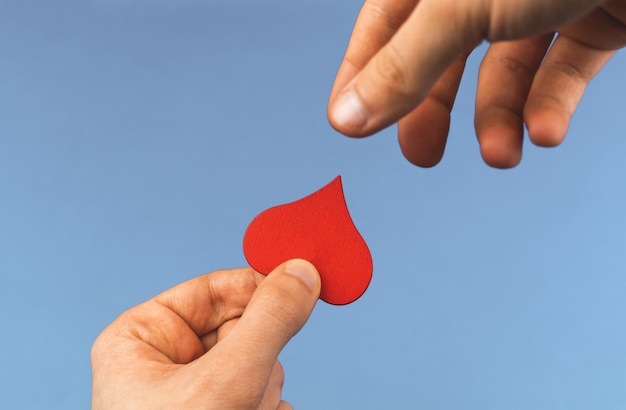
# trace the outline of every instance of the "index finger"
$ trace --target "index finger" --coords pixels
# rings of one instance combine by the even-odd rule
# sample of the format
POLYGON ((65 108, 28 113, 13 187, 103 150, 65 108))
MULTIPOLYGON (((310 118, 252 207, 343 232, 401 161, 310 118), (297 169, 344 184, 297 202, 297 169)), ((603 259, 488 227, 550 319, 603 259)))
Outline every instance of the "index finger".
POLYGON ((135 356, 140 355, 145 359, 167 363, 188 363, 205 353, 206 349, 203 343, 203 337, 213 332, 224 323, 242 314, 263 277, 251 268, 239 268, 241 269, 224 270, 202 275, 180 284, 125 312, 102 333, 99 339, 103 341, 133 350, 135 356), (125 339, 131 343, 119 343, 121 338, 125 339))
POLYGON ((256 272, 251 268, 239 268, 228 270, 222 270, 202 275, 182 283, 156 296, 153 300, 176 314, 193 330, 196 335, 201 336, 216 329, 224 323, 242 314, 257 286, 264 277, 256 272))

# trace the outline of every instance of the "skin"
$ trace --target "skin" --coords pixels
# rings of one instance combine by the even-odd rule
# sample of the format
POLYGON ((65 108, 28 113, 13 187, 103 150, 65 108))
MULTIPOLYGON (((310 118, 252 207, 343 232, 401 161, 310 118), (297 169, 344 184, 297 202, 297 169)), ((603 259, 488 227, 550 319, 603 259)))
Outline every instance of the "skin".
POLYGON ((177 286, 125 312, 106 328, 95 341, 91 353, 93 376, 92 409, 238 409, 292 409, 289 404, 281 400, 284 372, 277 358, 282 348, 302 327, 310 315, 319 296, 321 282, 318 273, 310 263, 299 259, 281 265, 266 277, 249 268, 218 271, 198 277, 177 286))
POLYGON ((359 137, 367 136, 397 122, 399 143, 406 158, 415 165, 429 167, 436 165, 443 156, 450 123, 450 116, 467 57, 473 49, 486 40, 491 44, 480 66, 475 111, 475 128, 482 156, 486 163, 496 168, 511 168, 521 161, 524 125, 533 144, 551 148, 563 142, 571 118, 588 84, 617 50, 626 45, 626 0, 595 1, 579 0, 367 0, 360 13, 330 96, 328 116, 332 127, 348 136, 359 137))

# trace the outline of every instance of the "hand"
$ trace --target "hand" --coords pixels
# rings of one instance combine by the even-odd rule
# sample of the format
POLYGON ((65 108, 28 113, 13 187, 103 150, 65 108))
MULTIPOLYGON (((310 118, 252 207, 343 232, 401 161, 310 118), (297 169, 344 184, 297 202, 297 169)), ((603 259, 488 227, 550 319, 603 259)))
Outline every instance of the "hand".
POLYGON ((406 159, 419 166, 428 167, 436 165, 442 157, 450 124, 450 115, 468 54, 485 39, 492 43, 482 62, 479 73, 475 112, 475 127, 483 159, 491 166, 505 168, 516 166, 521 158, 524 123, 532 141, 539 146, 557 146, 564 138, 572 115, 587 85, 619 48, 626 46, 626 0, 568 0, 366 0, 357 21, 344 59, 338 72, 329 102, 329 119, 333 127, 344 134, 357 137, 369 135, 397 121, 399 142, 406 159))
POLYGON ((320 278, 314 267, 303 260, 293 260, 276 268, 267 278, 249 268, 220 271, 198 277, 177 286, 125 312, 103 331, 94 344, 91 355, 93 375, 92 409, 119 409, 292 409, 281 398, 283 371, 276 357, 285 345, 302 327, 311 313, 320 293, 320 278))

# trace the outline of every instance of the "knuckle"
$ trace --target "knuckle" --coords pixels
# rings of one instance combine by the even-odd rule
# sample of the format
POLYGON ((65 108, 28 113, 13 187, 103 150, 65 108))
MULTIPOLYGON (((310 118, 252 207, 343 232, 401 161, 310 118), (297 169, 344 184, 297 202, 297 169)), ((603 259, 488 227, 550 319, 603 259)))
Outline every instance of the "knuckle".
POLYGON ((521 152, 514 150, 506 149, 500 145, 492 143, 481 143, 481 154, 485 163, 492 167, 500 169, 508 169, 517 166, 521 160, 521 152))
POLYGON ((607 43, 609 43, 611 48, 617 49, 622 48, 626 45, 626 7, 624 2, 619 0, 609 0, 599 8, 599 12, 602 13, 605 18, 605 24, 598 28, 606 30, 608 35, 607 43))
POLYGON ((565 60, 555 60, 543 62, 544 69, 548 69, 560 73, 573 80, 577 82, 586 84, 590 81, 594 74, 594 72, 579 65, 565 60))
POLYGON ((529 64, 513 55, 507 54, 497 53, 494 57, 498 64, 502 65, 506 69, 516 74, 524 76, 526 78, 531 78, 535 75, 535 70, 529 64))
POLYGON ((381 25, 389 30, 389 31, 394 32, 403 24, 410 9, 410 2, 402 3, 401 1, 399 5, 392 4, 390 5, 384 2, 370 1, 372 2, 366 2, 363 7, 363 14, 368 17, 369 21, 377 23, 377 25, 381 25))
POLYGON ((404 95, 409 94, 411 84, 409 76, 406 69, 405 59, 397 47, 390 43, 384 50, 384 52, 380 53, 374 61, 374 69, 382 86, 392 92, 404 95))

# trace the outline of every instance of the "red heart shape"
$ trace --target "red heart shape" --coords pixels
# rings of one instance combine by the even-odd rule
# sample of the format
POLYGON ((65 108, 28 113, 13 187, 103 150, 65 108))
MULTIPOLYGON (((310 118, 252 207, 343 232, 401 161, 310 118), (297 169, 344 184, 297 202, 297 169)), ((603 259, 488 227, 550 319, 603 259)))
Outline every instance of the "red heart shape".
POLYGON ((297 258, 308 260, 318 269, 321 277, 321 299, 331 304, 342 305, 353 302, 365 292, 371 280, 373 268, 372 259, 367 245, 356 228, 349 214, 342 188, 341 177, 339 176, 323 188, 297 201, 267 209, 252 220, 245 233, 243 242, 244 254, 250 266, 260 273, 267 275, 278 265, 290 259, 297 258))

